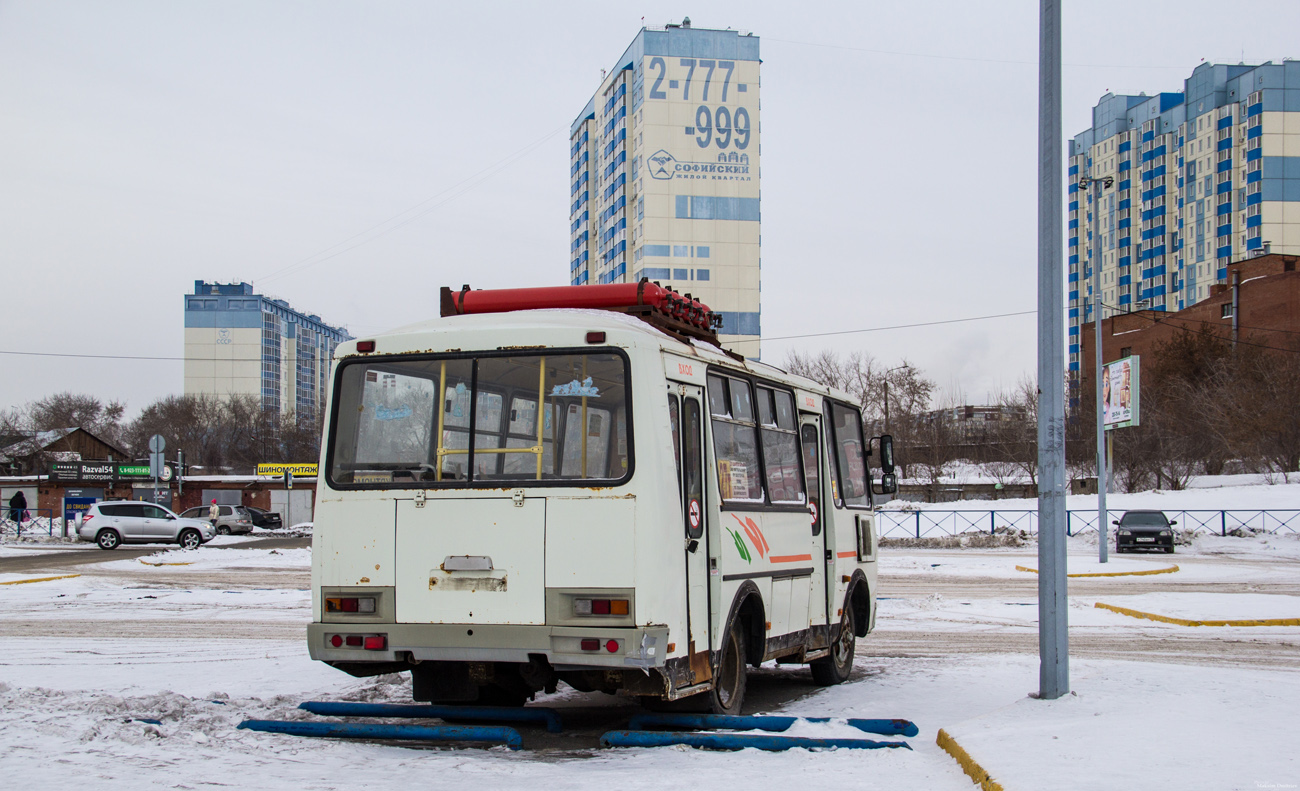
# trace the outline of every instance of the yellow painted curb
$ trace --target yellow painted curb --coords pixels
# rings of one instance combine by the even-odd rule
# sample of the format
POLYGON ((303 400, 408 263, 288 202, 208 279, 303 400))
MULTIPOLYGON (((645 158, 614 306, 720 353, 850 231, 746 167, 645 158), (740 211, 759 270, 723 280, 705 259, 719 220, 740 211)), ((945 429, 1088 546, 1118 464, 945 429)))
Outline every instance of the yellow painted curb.
POLYGON ((985 791, 1004 791, 1003 787, 996 781, 944 730, 940 728, 936 741, 937 745, 947 752, 961 767, 966 774, 985 791))
POLYGON ((81 574, 71 574, 69 575, 53 576, 49 577, 28 579, 16 580, 0 582, 0 585, 12 585, 33 583, 79 577, 81 574))
POLYGON ((192 565, 194 562, 149 562, 142 559, 139 561, 143 564, 156 567, 167 566, 179 566, 192 565))
MULTIPOLYGON (((1160 569, 1125 572, 1084 573, 1066 574, 1070 578, 1101 577, 1138 576, 1161 574, 1178 572, 1180 569, 1176 564, 1170 567, 1160 569)), ((1038 573, 1037 569, 1017 565, 1015 568, 1021 571, 1033 573, 1038 573)))
POLYGON ((1194 620, 1174 618, 1096 602, 1094 607, 1107 610, 1132 617, 1185 626, 1234 626, 1239 627, 1262 626, 1300 626, 1300 618, 1232 620, 1194 620))

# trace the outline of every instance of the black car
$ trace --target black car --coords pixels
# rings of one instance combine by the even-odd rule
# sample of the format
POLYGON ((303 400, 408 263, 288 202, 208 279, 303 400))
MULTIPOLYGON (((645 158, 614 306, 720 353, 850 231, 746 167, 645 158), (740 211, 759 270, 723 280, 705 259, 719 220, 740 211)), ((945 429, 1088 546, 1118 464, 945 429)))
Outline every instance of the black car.
POLYGON ((1124 513, 1121 519, 1113 522, 1118 528, 1116 532, 1116 552, 1120 553, 1133 549, 1160 549, 1167 553, 1174 553, 1174 539, 1172 527, 1178 522, 1168 520, 1161 510, 1132 510, 1124 513))
POLYGON ((249 506, 247 509, 251 516, 255 526, 267 529, 278 529, 283 527, 281 515, 279 513, 267 511, 259 508, 249 506))

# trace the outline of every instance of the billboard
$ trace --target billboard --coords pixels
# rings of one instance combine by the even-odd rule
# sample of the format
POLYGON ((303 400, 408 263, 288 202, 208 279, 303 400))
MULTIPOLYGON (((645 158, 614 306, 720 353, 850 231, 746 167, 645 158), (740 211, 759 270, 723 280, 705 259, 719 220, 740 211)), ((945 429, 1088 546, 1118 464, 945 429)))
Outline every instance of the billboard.
POLYGON ((1140 425, 1139 370, 1139 357, 1132 356, 1104 365, 1102 373, 1102 384, 1103 422, 1106 429, 1140 425))
POLYGON ((257 468, 257 476, 282 476, 285 471, 290 471, 293 477, 314 477, 318 475, 318 463, 258 463, 257 468))

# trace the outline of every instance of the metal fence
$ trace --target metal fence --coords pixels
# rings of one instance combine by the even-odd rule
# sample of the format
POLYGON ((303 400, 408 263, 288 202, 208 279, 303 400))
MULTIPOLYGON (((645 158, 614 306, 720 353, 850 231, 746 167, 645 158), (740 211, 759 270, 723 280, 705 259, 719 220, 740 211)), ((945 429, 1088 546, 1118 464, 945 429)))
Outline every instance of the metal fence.
MULTIPOLYGON (((973 532, 995 533, 1000 528, 1024 531, 1031 534, 1038 533, 1038 512, 1034 510, 953 510, 926 509, 913 511, 885 510, 877 512, 877 524, 880 537, 913 538, 949 536, 973 532)), ((1178 529, 1224 536, 1235 530, 1274 533, 1300 533, 1300 510, 1164 510, 1165 516, 1178 523, 1178 529)), ((1097 531, 1097 509, 1067 511, 1067 535, 1072 536, 1097 531)), ((1125 513, 1124 509, 1108 510, 1109 519, 1117 520, 1125 513)))
POLYGON ((6 506, 0 514, 0 536, 44 535, 53 536, 57 531, 61 536, 63 527, 63 517, 55 518, 52 509, 26 509, 21 519, 15 520, 11 509, 6 506))

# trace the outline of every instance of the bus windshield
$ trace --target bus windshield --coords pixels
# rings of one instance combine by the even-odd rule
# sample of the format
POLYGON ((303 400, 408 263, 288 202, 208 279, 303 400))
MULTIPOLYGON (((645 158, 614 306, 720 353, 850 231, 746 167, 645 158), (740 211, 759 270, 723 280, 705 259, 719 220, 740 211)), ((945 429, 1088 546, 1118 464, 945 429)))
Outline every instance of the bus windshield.
POLYGON ((500 486, 500 481, 617 481, 628 477, 631 462, 626 362, 618 353, 513 356, 371 358, 345 362, 339 368, 328 460, 330 484, 340 488, 381 488, 389 486, 500 486))

